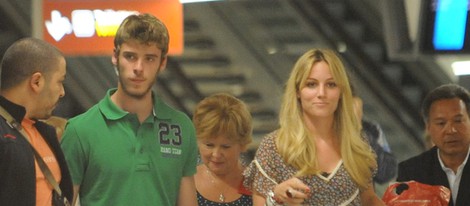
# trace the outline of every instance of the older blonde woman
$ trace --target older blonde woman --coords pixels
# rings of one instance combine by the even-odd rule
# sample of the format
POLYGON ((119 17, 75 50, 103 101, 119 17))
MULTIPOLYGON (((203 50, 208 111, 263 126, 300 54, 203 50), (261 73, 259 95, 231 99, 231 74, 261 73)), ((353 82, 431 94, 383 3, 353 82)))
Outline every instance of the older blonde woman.
POLYGON ((242 205, 247 206, 252 205, 252 200, 251 193, 243 187, 242 181, 243 179, 242 173, 245 168, 240 159, 240 154, 247 149, 247 145, 252 141, 252 120, 251 115, 246 105, 238 99, 228 94, 215 94, 204 99, 197 105, 193 117, 201 160, 203 164, 199 165, 195 177, 198 201, 198 205, 210 206, 214 205, 221 206, 233 206, 242 205))

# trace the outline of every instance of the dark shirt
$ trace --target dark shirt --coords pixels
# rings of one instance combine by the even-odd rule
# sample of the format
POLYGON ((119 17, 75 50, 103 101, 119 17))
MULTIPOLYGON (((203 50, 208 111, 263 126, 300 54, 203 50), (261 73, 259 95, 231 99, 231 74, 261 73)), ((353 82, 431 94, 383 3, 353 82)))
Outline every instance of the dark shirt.
POLYGON ((395 156, 389 151, 382 146, 379 142, 380 135, 384 134, 383 133, 379 125, 375 123, 363 120, 362 123, 363 131, 362 129, 363 134, 367 139, 370 145, 376 154, 377 156, 377 160, 378 168, 377 173, 374 178, 374 182, 381 184, 388 182, 394 178, 397 173, 397 161, 395 156))
MULTIPOLYGON (((8 125, 4 118, 0 118, 0 205, 29 206, 35 206, 36 196, 36 177, 35 164, 35 159, 33 151, 29 143, 19 132, 8 125)), ((35 126, 39 132, 44 138, 51 148, 55 156, 60 167, 62 179, 59 186, 67 199, 71 200, 73 195, 73 190, 72 183, 68 168, 57 138, 56 133, 54 128, 40 121, 36 121, 35 126)), ((17 122, 21 122, 26 112, 24 107, 15 104, 0 96, 0 104, 17 122)))
POLYGON ((197 195, 198 205, 201 206, 249 206, 253 205, 252 198, 252 196, 243 194, 242 195, 240 198, 232 202, 228 202, 224 203, 214 202, 209 200, 205 198, 198 192, 197 191, 197 195))
MULTIPOLYGON (((446 175, 441 166, 439 162, 437 151, 437 147, 436 146, 418 155, 401 162, 398 167, 398 171, 397 182, 404 182, 412 180, 425 184, 432 185, 441 185, 449 188, 449 183, 446 175)), ((456 206, 466 206, 470 205, 470 165, 468 161, 463 170, 462 176, 460 182, 458 194, 456 200, 456 206)), ((451 197, 449 204, 450 206, 454 205, 451 197)))

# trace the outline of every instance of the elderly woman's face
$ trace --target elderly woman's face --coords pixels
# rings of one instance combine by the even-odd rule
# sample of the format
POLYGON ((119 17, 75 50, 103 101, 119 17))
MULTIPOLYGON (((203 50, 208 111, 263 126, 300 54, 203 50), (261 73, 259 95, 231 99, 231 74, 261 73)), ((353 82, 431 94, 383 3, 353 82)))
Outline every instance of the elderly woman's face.
POLYGON ((218 175, 222 174, 226 174, 234 170, 238 167, 240 154, 244 151, 243 147, 240 143, 233 141, 222 135, 223 136, 219 136, 198 140, 198 145, 202 161, 212 173, 218 175))

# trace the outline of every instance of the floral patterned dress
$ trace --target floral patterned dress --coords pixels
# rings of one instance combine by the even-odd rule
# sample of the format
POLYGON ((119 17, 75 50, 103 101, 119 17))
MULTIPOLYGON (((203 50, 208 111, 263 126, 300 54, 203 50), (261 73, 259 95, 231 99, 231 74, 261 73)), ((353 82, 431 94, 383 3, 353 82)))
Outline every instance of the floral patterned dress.
MULTIPOLYGON (((277 131, 268 134, 262 141, 252 163, 248 166, 244 172, 244 185, 248 188, 250 188, 265 196, 272 190, 276 184, 287 180, 294 176, 296 169, 286 164, 277 151, 274 140, 277 135, 277 131)), ((341 160, 335 169, 332 173, 325 176, 321 175, 311 175, 298 178, 310 187, 310 196, 304 202, 305 205, 322 205, 327 206, 350 205, 361 205, 360 194, 359 187, 355 184, 343 165, 341 160)))
POLYGON ((251 206, 253 205, 252 196, 252 192, 248 190, 248 189, 244 187, 243 182, 240 182, 240 184, 238 190, 239 194, 241 194, 240 198, 234 201, 230 202, 225 202, 223 203, 211 201, 212 200, 207 199, 203 196, 197 190, 197 197, 198 205, 201 206, 251 206))
POLYGON ((243 194, 240 198, 232 202, 221 203, 212 201, 207 199, 204 197, 198 192, 197 191, 197 195, 198 205, 201 206, 252 206, 253 204, 251 195, 247 195, 243 194))

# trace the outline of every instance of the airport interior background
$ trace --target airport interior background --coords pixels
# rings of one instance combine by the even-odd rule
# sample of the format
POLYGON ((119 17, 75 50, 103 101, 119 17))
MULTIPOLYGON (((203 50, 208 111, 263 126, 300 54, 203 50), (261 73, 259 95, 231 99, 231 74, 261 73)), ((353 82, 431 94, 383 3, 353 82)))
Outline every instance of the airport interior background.
MULTIPOLYGON (((206 96, 218 92, 228 92, 244 100, 249 106, 254 119, 254 142, 250 150, 254 151, 262 136, 276 129, 279 106, 284 84, 295 61, 304 52, 311 48, 331 48, 337 50, 344 62, 358 93, 364 100, 364 117, 380 123, 393 152, 400 162, 425 150, 424 125, 420 115, 420 104, 425 94, 433 88, 444 83, 455 82, 468 87, 464 76, 456 76, 449 71, 448 64, 453 59, 468 58, 463 54, 424 53, 414 44, 409 42, 401 30, 408 20, 403 10, 406 6, 406 0, 231 0, 183 4, 184 24, 184 51, 182 55, 170 56, 166 71, 160 74, 154 88, 160 96, 175 107, 191 116, 196 103, 206 96)), ((109 56, 82 56, 67 56, 67 78, 65 82, 66 95, 61 101, 54 114, 67 118, 80 114, 101 99, 109 88, 117 86, 117 79, 109 56)), ((0 55, 14 40, 31 35, 32 11, 36 9, 32 4, 32 0, 2 0, 0 4, 0 55)))

